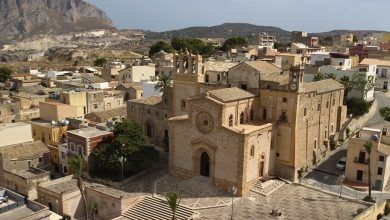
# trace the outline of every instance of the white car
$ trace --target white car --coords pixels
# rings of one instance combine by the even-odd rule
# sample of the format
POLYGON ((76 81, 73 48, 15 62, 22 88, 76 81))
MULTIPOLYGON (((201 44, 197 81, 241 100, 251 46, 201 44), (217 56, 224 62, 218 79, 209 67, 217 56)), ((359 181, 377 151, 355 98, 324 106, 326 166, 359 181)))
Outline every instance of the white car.
POLYGON ((336 168, 340 170, 344 170, 346 166, 346 162, 347 158, 345 157, 341 157, 343 158, 340 158, 336 166, 336 168))

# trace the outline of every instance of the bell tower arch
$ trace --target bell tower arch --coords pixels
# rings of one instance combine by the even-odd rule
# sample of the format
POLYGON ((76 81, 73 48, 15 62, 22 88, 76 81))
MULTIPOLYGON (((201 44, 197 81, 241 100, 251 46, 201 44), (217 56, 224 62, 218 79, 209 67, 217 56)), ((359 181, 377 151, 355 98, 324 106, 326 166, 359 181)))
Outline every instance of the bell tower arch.
POLYGON ((178 116, 187 114, 187 110, 186 99, 190 97, 195 96, 200 94, 200 82, 204 82, 204 76, 202 68, 203 66, 202 62, 202 58, 199 54, 196 55, 190 54, 187 49, 184 53, 180 54, 174 54, 174 58, 173 85, 173 94, 174 116, 178 116))

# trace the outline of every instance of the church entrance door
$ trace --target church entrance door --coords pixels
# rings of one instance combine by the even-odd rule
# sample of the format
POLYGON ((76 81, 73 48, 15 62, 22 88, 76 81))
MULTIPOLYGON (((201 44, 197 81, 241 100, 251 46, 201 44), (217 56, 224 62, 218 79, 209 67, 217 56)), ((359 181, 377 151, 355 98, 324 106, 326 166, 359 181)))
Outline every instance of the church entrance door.
POLYGON ((209 177, 210 175, 210 162, 209 155, 205 152, 204 151, 201 155, 200 162, 200 175, 202 176, 209 177))

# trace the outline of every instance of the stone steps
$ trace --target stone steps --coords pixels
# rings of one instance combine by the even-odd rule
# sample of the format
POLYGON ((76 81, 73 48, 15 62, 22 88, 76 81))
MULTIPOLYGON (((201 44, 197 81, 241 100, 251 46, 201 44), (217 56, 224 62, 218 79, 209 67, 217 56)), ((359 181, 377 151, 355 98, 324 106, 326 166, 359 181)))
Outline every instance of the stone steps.
POLYGON ((260 179, 251 190, 253 192, 266 196, 270 195, 271 193, 275 191, 279 188, 285 184, 283 181, 275 179, 274 179, 263 182, 260 179))
POLYGON ((210 196, 219 194, 220 192, 211 182, 209 178, 200 176, 196 177, 186 180, 179 184, 179 190, 195 196, 203 196, 205 195, 210 196))
MULTIPOLYGON (((123 217, 133 220, 168 220, 172 218, 172 213, 170 208, 167 202, 162 200, 158 198, 149 197, 145 197, 143 200, 123 214, 123 217)), ((176 212, 176 218, 179 220, 183 220, 192 219, 195 214, 192 210, 179 205, 179 206, 176 212)))

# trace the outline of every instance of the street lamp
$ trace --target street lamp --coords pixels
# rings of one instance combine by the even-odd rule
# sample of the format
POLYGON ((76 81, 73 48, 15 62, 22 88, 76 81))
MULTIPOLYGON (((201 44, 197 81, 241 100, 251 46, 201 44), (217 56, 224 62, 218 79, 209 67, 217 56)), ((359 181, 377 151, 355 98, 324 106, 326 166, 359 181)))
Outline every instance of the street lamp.
POLYGON ((235 196, 237 192, 237 188, 234 186, 233 186, 229 188, 229 192, 231 193, 232 203, 231 216, 231 220, 233 220, 234 208, 234 196, 235 196))
MULTIPOLYGON (((124 177, 124 170, 123 165, 126 161, 126 158, 124 156, 120 156, 119 159, 119 160, 121 164, 121 187, 123 187, 124 177)), ((123 153, 123 149, 125 145, 126 144, 122 144, 122 151, 123 153)))
POLYGON ((340 184, 341 187, 340 190, 339 198, 341 198, 342 194, 343 183, 345 179, 346 178, 344 174, 341 174, 337 179, 339 184, 340 184))

